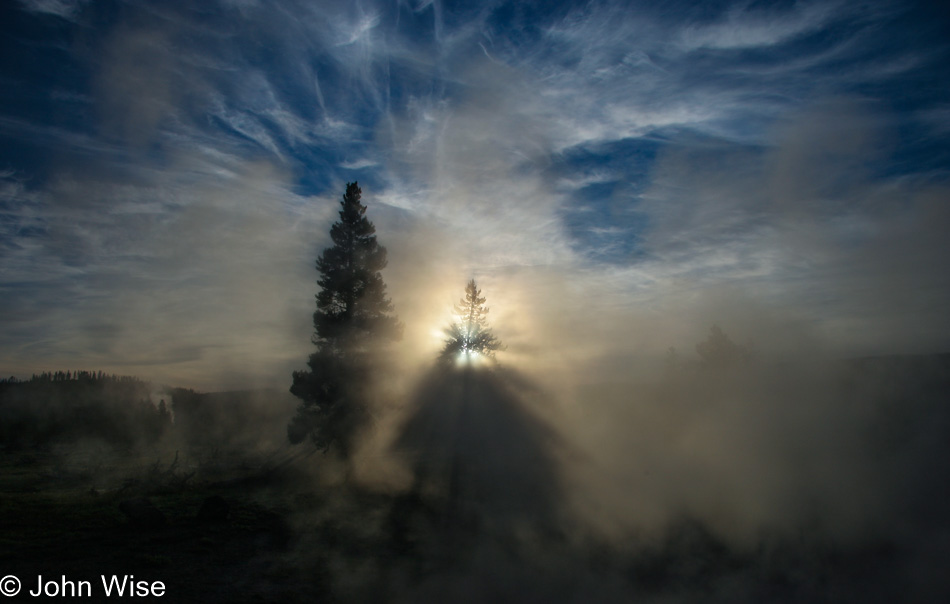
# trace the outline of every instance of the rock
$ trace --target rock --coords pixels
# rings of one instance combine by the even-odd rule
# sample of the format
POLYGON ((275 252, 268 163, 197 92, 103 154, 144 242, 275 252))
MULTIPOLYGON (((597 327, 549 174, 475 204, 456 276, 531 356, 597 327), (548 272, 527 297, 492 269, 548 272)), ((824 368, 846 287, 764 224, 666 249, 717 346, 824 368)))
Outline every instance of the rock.
POLYGON ((158 528, 164 526, 166 521, 165 515, 147 498, 142 497, 121 501, 118 506, 120 510, 127 518, 130 524, 138 528, 158 528))
POLYGON ((214 495, 206 498, 199 509, 196 518, 199 523, 218 523, 227 521, 230 510, 230 506, 224 498, 218 495, 214 495))

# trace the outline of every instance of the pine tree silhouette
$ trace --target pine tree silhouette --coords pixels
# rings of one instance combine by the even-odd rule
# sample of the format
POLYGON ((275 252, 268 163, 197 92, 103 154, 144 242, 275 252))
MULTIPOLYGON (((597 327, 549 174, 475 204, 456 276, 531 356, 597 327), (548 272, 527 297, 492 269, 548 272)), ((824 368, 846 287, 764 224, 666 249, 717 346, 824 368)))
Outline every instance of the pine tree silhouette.
POLYGON ((316 297, 317 308, 313 315, 314 331, 312 342, 318 347, 308 360, 309 371, 295 371, 290 391, 302 401, 288 427, 288 438, 293 443, 299 443, 309 436, 315 444, 325 450, 336 443, 343 458, 349 457, 355 435, 368 418, 366 389, 371 380, 372 358, 381 346, 400 337, 402 327, 393 313, 393 305, 386 295, 386 288, 380 273, 387 263, 387 250, 377 243, 374 226, 365 216, 366 206, 361 203, 361 188, 355 183, 348 183, 341 204, 338 221, 331 226, 330 235, 334 245, 325 249, 316 262, 320 290, 316 297))

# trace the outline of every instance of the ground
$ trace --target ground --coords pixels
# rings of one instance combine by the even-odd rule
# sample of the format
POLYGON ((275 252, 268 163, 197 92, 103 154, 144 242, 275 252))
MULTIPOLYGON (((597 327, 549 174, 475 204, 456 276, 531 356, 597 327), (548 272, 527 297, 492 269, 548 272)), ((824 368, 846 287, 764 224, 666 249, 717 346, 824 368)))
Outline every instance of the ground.
MULTIPOLYGON (((900 369, 910 382, 893 379, 876 360, 848 369, 836 395, 855 402, 883 396, 881 411, 867 424, 879 465, 893 468, 901 490, 891 525, 846 543, 818 523, 787 531, 763 532, 758 539, 739 544, 694 517, 682 516, 648 535, 632 529, 606 538, 551 505, 534 517, 517 507, 510 517, 494 498, 450 500, 453 489, 387 490, 345 478, 345 473, 325 471, 333 455, 270 441, 262 447, 159 446, 127 449, 94 443, 0 450, 0 576, 19 576, 25 590, 10 601, 37 601, 25 592, 35 586, 37 577, 90 581, 95 591, 90 601, 102 601, 99 575, 133 575, 136 580, 164 583, 162 602, 543 602, 939 602, 950 590, 942 571, 950 553, 950 522, 945 511, 945 448, 947 359, 926 370, 900 369), (125 502, 147 499, 165 517, 161 526, 138 521, 121 511, 125 502), (226 508, 201 518, 199 512, 208 500, 224 502, 226 508)), ((646 396, 659 405, 674 406, 680 393, 661 388, 646 396)), ((589 413, 623 421, 631 420, 616 408, 591 405, 589 413)), ((478 457, 461 457, 462 471, 478 457)))

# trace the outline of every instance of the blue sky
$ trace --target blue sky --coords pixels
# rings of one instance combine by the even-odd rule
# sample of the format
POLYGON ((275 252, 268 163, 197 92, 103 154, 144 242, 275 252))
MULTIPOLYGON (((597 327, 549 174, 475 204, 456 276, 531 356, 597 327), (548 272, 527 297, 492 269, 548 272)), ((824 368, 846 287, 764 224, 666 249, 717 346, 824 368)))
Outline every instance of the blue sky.
POLYGON ((950 86, 950 17, 927 4, 899 2, 352 2, 223 0, 203 2, 20 0, 0 8, 0 372, 21 375, 57 368, 103 369, 204 388, 253 384, 282 385, 307 356, 316 275, 313 269, 346 182, 358 180, 391 261, 384 275, 407 332, 404 355, 421 361, 439 344, 430 337, 471 275, 480 280, 513 361, 568 348, 571 363, 661 354, 670 345, 689 351, 713 323, 764 350, 867 354, 950 351, 950 243, 950 86))

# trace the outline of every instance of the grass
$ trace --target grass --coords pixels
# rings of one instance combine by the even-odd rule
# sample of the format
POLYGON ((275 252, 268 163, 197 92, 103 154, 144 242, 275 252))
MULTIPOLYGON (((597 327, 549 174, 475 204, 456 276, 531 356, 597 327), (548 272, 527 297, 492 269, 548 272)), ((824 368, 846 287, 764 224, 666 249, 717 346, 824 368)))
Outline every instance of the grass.
POLYGON ((264 570, 278 577, 293 573, 293 564, 280 569, 290 539, 283 519, 286 512, 270 487, 249 489, 238 484, 223 486, 210 480, 172 487, 147 481, 149 467, 139 459, 120 456, 94 474, 75 468, 65 472, 60 452, 0 453, 0 574, 20 575, 26 587, 39 573, 47 577, 64 575, 74 580, 90 580, 97 584, 99 574, 133 574, 139 579, 164 581, 168 591, 164 601, 231 601, 237 587, 248 582, 248 567, 257 575, 261 558, 271 559, 264 570), (120 501, 145 495, 167 518, 164 528, 145 529, 132 526, 119 509, 120 501), (195 519, 202 502, 211 495, 221 495, 231 505, 227 522, 202 524, 195 519))

